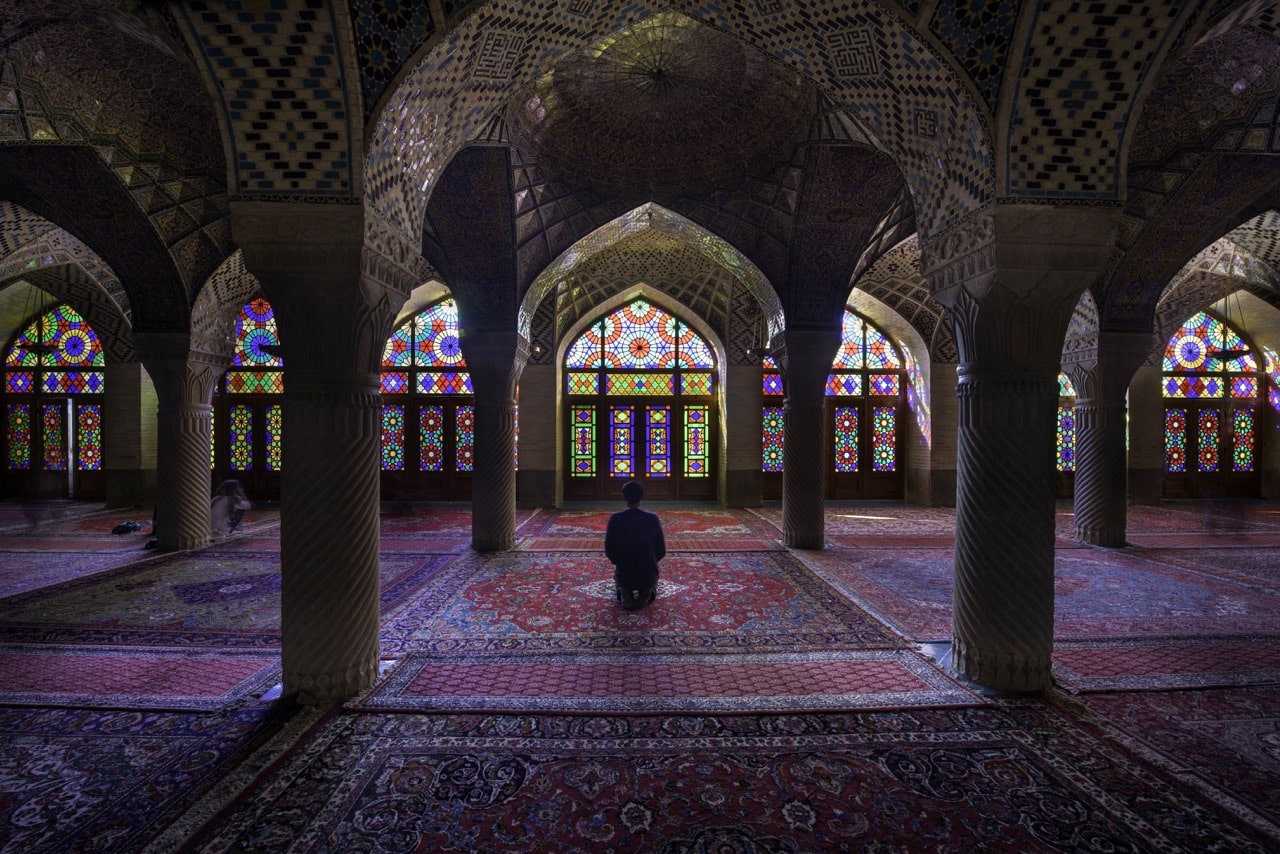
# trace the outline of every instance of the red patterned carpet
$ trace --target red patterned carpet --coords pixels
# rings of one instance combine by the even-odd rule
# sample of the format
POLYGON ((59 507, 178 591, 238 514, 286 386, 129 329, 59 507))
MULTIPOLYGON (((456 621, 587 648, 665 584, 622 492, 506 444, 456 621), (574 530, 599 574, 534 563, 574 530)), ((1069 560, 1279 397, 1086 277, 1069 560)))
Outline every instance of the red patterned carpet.
POLYGON ((1255 684, 1280 684, 1280 637, 1246 638, 1224 637, 1217 638, 1081 641, 1058 641, 1053 656, 1055 679, 1069 690, 1083 692, 1224 687, 1255 684))

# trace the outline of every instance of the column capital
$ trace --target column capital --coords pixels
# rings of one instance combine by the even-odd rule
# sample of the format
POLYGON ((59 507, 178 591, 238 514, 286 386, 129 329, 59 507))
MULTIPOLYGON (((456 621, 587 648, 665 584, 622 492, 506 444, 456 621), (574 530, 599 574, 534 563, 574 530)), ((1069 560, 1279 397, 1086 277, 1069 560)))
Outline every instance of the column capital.
POLYGON ((1151 332, 1117 332, 1101 331, 1095 337, 1069 342, 1062 356, 1062 369, 1071 379, 1076 389, 1078 402, 1097 400, 1122 400, 1133 375, 1151 353, 1156 339, 1151 332))
POLYGON ((828 377, 840 343, 842 329, 840 325, 800 329, 788 328, 772 339, 771 353, 783 373, 788 405, 816 405, 822 402, 828 377))
POLYGON ((230 364, 233 348, 232 342, 197 334, 139 331, 134 336, 135 349, 153 382, 162 405, 169 407, 184 403, 210 404, 214 387, 218 379, 230 364))

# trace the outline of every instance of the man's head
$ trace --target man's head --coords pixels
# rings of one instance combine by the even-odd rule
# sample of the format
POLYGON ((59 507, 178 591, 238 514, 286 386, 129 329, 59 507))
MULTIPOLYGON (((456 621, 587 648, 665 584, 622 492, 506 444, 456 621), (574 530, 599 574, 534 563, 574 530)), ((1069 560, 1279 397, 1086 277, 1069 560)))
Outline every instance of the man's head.
POLYGON ((632 480, 623 485, 622 490, 622 494, 624 499, 628 505, 636 505, 640 503, 644 495, 644 488, 640 482, 632 480))

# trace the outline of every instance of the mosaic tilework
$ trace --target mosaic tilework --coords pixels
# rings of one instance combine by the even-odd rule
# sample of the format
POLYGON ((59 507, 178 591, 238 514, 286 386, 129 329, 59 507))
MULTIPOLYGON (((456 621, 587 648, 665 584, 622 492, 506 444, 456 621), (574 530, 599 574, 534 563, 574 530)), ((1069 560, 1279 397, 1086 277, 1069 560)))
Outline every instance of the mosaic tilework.
POLYGON ((916 329, 928 346, 930 359, 935 362, 957 363, 959 359, 957 346, 950 321, 943 306, 931 296, 927 283, 920 273, 920 252, 918 238, 912 237, 885 254, 857 281, 856 287, 893 309, 916 329))
POLYGON ((1117 7, 1080 0, 1049 0, 1037 6, 1029 40, 1017 61, 1023 70, 1010 122, 1007 163, 1002 196, 1073 199, 1112 199, 1119 196, 1119 158, 1122 135, 1135 104, 1132 96, 1164 46, 1175 34, 1190 5, 1177 0, 1154 0, 1117 7), (1080 37, 1098 39, 1098 46, 1080 47, 1080 37))
MULTIPOLYGON (((994 197, 988 134, 976 106, 959 89, 949 71, 904 25, 869 4, 834 4, 801 8, 788 3, 782 13, 767 15, 754 2, 721 6, 683 2, 662 6, 705 20, 793 66, 835 95, 902 164, 921 209, 929 212, 920 225, 928 234, 959 220, 994 197), (865 29, 875 33, 878 76, 853 77, 840 74, 830 58, 828 34, 865 29), (932 113, 937 135, 931 139, 917 135, 917 113, 932 113)), ((370 147, 366 191, 371 202, 405 234, 416 234, 425 209, 425 201, 445 162, 521 86, 566 51, 584 48, 643 14, 660 11, 659 3, 597 3, 588 32, 566 25, 559 5, 492 3, 466 18, 406 77, 390 100, 370 147), (471 67, 489 31, 522 36, 526 40, 519 64, 506 82, 473 78, 471 67)))
POLYGON ((228 257, 209 278, 197 296, 192 309, 191 330, 213 340, 226 342, 229 347, 235 339, 235 324, 241 309, 248 301, 261 295, 261 286, 256 278, 244 265, 242 253, 238 249, 228 257))
POLYGON ((436 24, 432 19, 429 4, 394 0, 349 0, 350 13, 361 77, 364 117, 368 119, 380 98, 398 71, 436 31, 436 24))
MULTIPOLYGON (((1252 219, 1228 233, 1225 238, 1251 256, 1250 260, 1255 260, 1269 266, 1273 270, 1257 274, 1260 280, 1268 281, 1273 284, 1277 281, 1274 276, 1274 270, 1280 270, 1280 212, 1271 210, 1252 219)), ((1255 274, 1251 273, 1250 278, 1255 274)))
POLYGON ((43 218, 13 203, 0 199, 0 264, 4 263, 5 259, 25 246, 34 242, 57 227, 43 218))
POLYGON ((333 6, 320 0, 264 0, 260 3, 228 4, 195 1, 178 6, 179 23, 198 50, 205 73, 216 82, 225 127, 229 128, 235 194, 246 196, 268 194, 298 197, 351 196, 357 194, 358 182, 353 155, 355 116, 348 101, 347 72, 339 45, 339 29, 333 6))
POLYGON ((999 88, 1006 64, 1008 51, 1013 42, 1013 33, 1020 4, 1011 0, 997 0, 997 2, 945 2, 939 4, 929 25, 934 34, 949 47, 982 92, 989 109, 994 111, 999 103, 999 88))
POLYGON ((728 363, 732 365, 760 365, 760 357, 751 355, 748 351, 756 347, 767 346, 766 328, 759 304, 745 288, 735 283, 731 290, 726 345, 728 363))
POLYGON ((543 351, 539 354, 530 353, 528 364, 552 364, 555 360, 556 328, 556 313, 555 309, 556 301, 553 295, 549 295, 546 299, 542 300, 534 313, 530 331, 530 344, 536 343, 541 344, 543 351))
POLYGON ((1064 340, 1064 352, 1069 350, 1096 343, 1100 325, 1100 320, 1097 304, 1091 292, 1087 290, 1081 295, 1072 314, 1064 340))

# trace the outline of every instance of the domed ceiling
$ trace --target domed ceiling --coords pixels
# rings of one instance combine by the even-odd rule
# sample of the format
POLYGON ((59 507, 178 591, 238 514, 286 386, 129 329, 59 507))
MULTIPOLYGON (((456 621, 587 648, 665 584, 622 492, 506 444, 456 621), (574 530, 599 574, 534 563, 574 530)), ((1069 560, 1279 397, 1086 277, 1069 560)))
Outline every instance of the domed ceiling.
POLYGON ((569 182, 662 195, 735 186, 802 138, 816 109, 816 92, 808 81, 742 42, 678 14, 664 12, 563 61, 516 96, 506 108, 513 140, 525 153, 569 182))

